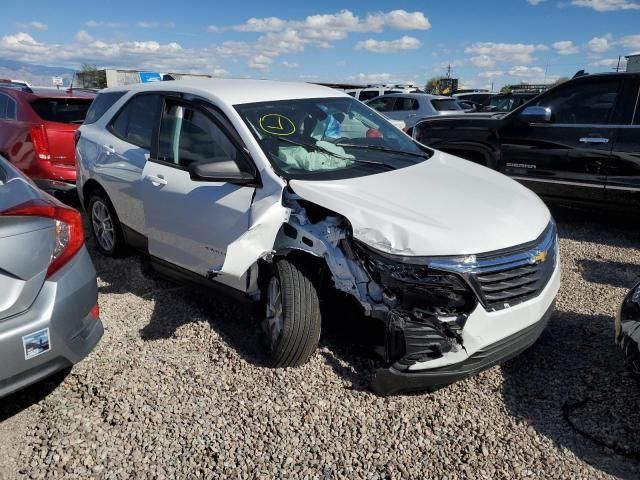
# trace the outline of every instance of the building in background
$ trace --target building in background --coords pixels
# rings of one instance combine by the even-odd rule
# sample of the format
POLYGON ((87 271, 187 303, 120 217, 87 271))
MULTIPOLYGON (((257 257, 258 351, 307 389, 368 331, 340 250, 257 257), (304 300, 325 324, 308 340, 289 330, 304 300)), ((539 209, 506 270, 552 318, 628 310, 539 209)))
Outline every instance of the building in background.
POLYGON ((178 80, 186 78, 212 78, 211 75, 202 74, 180 73, 167 73, 146 71, 115 69, 97 69, 78 72, 74 75, 72 86, 76 88, 85 88, 100 89, 110 87, 166 80, 178 80))
POLYGON ((640 52, 636 52, 631 54, 630 54, 625 57, 627 60, 627 72, 640 72, 640 52))

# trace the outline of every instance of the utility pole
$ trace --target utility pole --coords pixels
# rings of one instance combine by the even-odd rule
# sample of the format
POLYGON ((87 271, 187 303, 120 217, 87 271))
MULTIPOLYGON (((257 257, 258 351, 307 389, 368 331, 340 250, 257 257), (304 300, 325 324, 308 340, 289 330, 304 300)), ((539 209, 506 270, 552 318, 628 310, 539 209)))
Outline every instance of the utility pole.
POLYGON ((616 66, 615 70, 618 74, 620 70, 621 56, 618 57, 617 68, 616 66))

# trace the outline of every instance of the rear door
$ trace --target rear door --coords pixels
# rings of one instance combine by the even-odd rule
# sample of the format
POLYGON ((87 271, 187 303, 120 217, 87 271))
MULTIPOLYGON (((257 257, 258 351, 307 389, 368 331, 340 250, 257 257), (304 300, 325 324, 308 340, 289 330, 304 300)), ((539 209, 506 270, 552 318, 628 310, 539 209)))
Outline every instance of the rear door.
POLYGON ((142 172, 150 153, 152 143, 159 119, 161 100, 160 95, 152 93, 141 93, 133 97, 124 105, 107 126, 103 144, 97 147, 102 150, 100 164, 95 166, 95 173, 99 176, 101 184, 107 192, 122 223, 140 234, 145 235, 146 228, 141 193, 142 172))
POLYGON ((635 213, 640 212, 640 76, 630 77, 625 88, 624 98, 616 131, 612 154, 607 170, 607 181, 605 191, 605 198, 607 202, 617 207, 632 209, 635 213))
POLYGON ((606 166, 610 158, 615 132, 616 112, 622 101, 623 82, 621 77, 585 77, 582 81, 569 82, 548 92, 529 104, 551 108, 552 121, 529 123, 519 118, 519 109, 505 120, 509 123, 501 130, 501 171, 517 179, 541 195, 559 199, 588 202, 599 202, 604 200, 604 190, 606 179, 606 166))
POLYGON ((409 96, 397 96, 388 98, 395 98, 392 110, 384 113, 388 117, 395 120, 400 120, 404 121, 406 126, 413 125, 417 118, 420 105, 417 99, 409 96))
POLYGON ((200 181, 191 179, 188 167, 196 163, 212 163, 231 160, 246 167, 248 161, 242 148, 230 134, 231 126, 209 108, 202 105, 175 98, 166 98, 163 105, 157 145, 152 156, 144 166, 142 192, 150 255, 205 277, 210 270, 221 267, 224 262, 227 246, 247 231, 249 224, 249 212, 255 191, 255 187, 241 186, 226 182, 200 181))
POLYGON ((51 258, 55 238, 52 220, 37 217, 3 216, 3 212, 22 203, 38 198, 37 190, 20 175, 15 173, 0 161, 0 319, 6 318, 27 310, 36 298, 44 282, 51 258))

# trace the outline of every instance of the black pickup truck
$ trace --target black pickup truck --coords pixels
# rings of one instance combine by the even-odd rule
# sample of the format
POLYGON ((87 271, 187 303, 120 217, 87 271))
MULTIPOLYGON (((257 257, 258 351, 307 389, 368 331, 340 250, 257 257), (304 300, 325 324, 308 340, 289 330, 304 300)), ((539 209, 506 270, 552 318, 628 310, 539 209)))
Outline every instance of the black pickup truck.
POLYGON ((489 116, 468 114, 428 119, 418 123, 411 133, 415 139, 426 145, 488 166, 514 178, 547 199, 573 203, 606 206, 640 212, 640 73, 610 73, 577 77, 553 88, 508 114, 489 116))

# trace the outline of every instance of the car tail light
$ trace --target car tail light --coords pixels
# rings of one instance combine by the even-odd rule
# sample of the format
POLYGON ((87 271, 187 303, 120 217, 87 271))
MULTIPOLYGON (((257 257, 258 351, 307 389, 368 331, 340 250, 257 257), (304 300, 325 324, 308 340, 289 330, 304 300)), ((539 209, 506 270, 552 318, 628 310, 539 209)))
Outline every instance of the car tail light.
POLYGON ((46 277, 48 278, 63 266, 80 250, 84 243, 84 236, 81 215, 77 210, 70 208, 53 198, 32 200, 0 212, 1 215, 10 216, 32 216, 48 218, 54 220, 55 237, 52 255, 46 277))
POLYGON ((92 308, 90 312, 91 315, 94 320, 97 320, 99 317, 100 312, 98 303, 96 303, 92 308))
POLYGON ((51 156, 50 153, 48 137, 47 132, 45 126, 42 124, 37 126, 30 129, 30 134, 34 149, 39 159, 50 160, 51 156))

